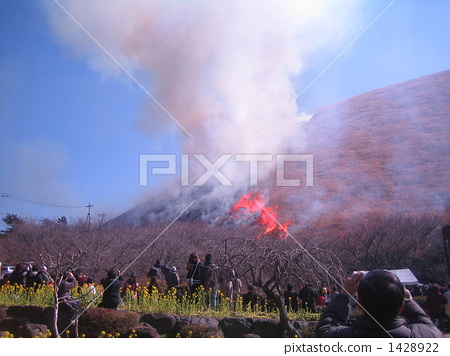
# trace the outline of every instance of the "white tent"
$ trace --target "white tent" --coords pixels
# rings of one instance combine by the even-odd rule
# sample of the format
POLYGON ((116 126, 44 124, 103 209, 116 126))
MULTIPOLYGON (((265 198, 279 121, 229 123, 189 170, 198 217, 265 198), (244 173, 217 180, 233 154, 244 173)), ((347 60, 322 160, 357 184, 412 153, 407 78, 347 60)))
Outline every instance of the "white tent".
POLYGON ((391 272, 397 276, 404 285, 411 285, 419 283, 417 279, 411 271, 410 269, 399 269, 397 270, 390 270, 390 272, 391 272))

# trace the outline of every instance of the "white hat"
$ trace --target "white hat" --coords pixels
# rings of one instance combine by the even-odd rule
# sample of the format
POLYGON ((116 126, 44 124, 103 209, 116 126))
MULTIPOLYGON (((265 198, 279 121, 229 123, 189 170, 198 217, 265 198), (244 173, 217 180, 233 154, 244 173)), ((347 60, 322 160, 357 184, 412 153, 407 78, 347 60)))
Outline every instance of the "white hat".
POLYGON ((177 269, 174 265, 171 269, 173 271, 177 271, 177 269))

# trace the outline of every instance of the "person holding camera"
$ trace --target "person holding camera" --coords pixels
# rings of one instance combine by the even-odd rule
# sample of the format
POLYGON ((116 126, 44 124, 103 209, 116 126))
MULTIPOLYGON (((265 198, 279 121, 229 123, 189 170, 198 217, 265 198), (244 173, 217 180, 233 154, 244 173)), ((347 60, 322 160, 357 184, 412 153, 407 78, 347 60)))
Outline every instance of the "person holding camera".
POLYGON ((334 300, 328 304, 318 322, 315 333, 316 337, 366 338, 379 337, 418 338, 434 338, 443 337, 442 333, 415 301, 413 301, 410 294, 404 287, 397 276, 386 270, 375 270, 367 273, 355 272, 345 280, 342 292, 338 294, 334 300), (356 303, 362 314, 352 325, 347 325, 347 320, 349 316, 349 301, 356 294, 356 303))
POLYGON ((58 298, 63 299, 63 298, 67 298, 71 296, 70 292, 77 284, 77 282, 72 272, 66 272, 63 277, 59 285, 58 290, 58 298))
POLYGON ((104 289, 103 294, 103 301, 97 306, 104 308, 117 310, 118 306, 121 302, 121 298, 120 294, 122 287, 124 284, 124 280, 119 270, 117 272, 112 269, 107 272, 107 277, 102 279, 100 282, 104 289))

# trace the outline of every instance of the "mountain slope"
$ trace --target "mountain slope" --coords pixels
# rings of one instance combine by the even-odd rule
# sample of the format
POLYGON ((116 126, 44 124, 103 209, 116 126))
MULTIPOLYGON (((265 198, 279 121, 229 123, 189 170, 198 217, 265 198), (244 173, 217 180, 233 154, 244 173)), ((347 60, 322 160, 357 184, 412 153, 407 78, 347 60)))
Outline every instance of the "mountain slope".
MULTIPOLYGON (((285 205, 297 210, 296 219, 305 216, 315 219, 325 216, 341 215, 345 217, 378 211, 382 213, 397 211, 441 214, 450 197, 450 71, 445 71, 371 91, 316 110, 310 123, 305 126, 307 142, 294 144, 292 152, 300 152, 314 155, 314 187, 280 188, 270 196, 279 203, 281 208, 285 205)), ((288 174, 299 177, 302 173, 298 167, 292 167, 288 174)))
MULTIPOLYGON (((281 219, 294 221, 299 227, 316 223, 327 224, 331 221, 344 221, 361 215, 374 214, 387 214, 395 212, 442 214, 450 200, 450 70, 448 70, 364 93, 318 109, 309 123, 299 128, 299 140, 290 144, 292 154, 312 154, 314 158, 314 184, 311 188, 304 185, 305 169, 303 164, 291 162, 286 163, 286 178, 302 178, 302 187, 276 187, 275 178, 266 179, 256 190, 264 194, 272 205, 279 205, 281 219)), ((222 220, 233 203, 238 200, 239 196, 203 199, 210 188, 186 189, 180 197, 168 199, 165 192, 114 219, 111 223, 141 223, 147 221, 166 221, 175 218, 194 198, 202 202, 190 208, 181 218, 191 220, 201 219, 213 223, 222 220), (178 201, 176 207, 167 200, 178 201)))

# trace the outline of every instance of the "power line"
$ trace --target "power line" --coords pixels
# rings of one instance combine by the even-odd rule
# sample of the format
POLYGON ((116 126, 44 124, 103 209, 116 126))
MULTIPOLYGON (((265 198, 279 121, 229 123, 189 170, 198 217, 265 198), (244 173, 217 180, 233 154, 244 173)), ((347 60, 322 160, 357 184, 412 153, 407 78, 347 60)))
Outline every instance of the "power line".
POLYGON ((62 205, 49 203, 41 202, 25 198, 10 194, 0 194, 0 198, 3 197, 8 197, 14 199, 12 200, 20 201, 26 203, 38 205, 53 207, 60 208, 84 208, 89 206, 83 205, 62 205))

